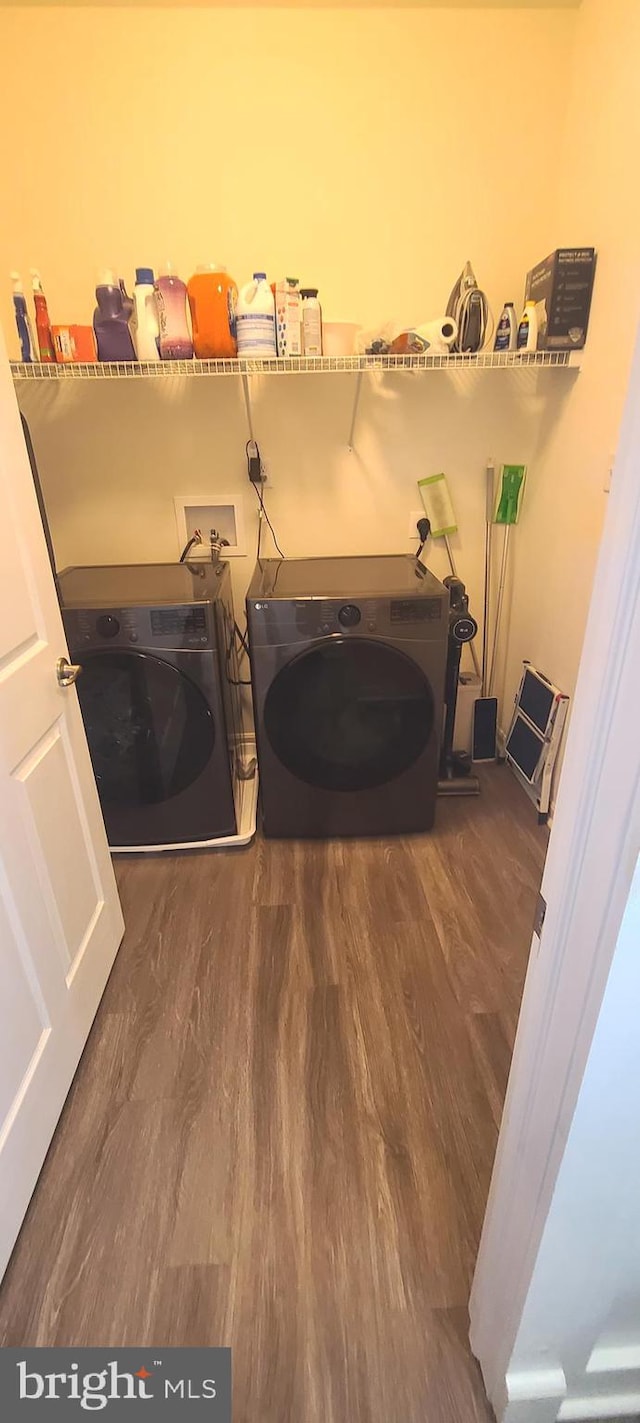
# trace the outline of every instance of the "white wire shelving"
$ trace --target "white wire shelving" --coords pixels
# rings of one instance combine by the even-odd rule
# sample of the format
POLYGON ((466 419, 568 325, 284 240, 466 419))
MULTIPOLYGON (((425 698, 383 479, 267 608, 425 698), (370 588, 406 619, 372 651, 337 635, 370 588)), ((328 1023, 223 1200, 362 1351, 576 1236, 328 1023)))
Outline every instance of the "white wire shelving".
POLYGON ((255 440, 252 411, 250 378, 257 376, 291 376, 354 373, 356 377, 348 442, 348 449, 353 450, 363 376, 367 373, 421 372, 444 371, 448 373, 493 370, 519 372, 543 369, 579 369, 581 353, 548 351, 534 352, 480 352, 465 354, 369 355, 281 358, 141 362, 48 364, 11 362, 14 381, 18 387, 32 382, 42 386, 49 382, 96 382, 145 379, 160 381, 206 377, 235 377, 241 379, 250 440, 255 440))
POLYGON ((282 358, 140 362, 47 364, 11 362, 11 370, 15 381, 96 381, 130 379, 170 379, 178 377, 206 377, 266 375, 295 375, 411 371, 520 370, 533 368, 578 369, 580 353, 552 351, 530 352, 482 352, 466 354, 370 355, 282 358))

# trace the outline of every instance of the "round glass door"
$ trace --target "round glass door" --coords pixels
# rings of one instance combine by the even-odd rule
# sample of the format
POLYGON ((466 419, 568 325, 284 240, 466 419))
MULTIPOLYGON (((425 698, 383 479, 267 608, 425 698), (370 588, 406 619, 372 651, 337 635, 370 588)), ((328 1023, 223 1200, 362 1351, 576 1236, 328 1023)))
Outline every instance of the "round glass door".
POLYGON ((103 804, 122 805, 150 805, 165 801, 187 789, 201 774, 210 758, 215 744, 215 727, 211 710, 197 686, 179 669, 153 656, 142 653, 118 650, 113 652, 80 654, 84 669, 77 688, 96 781, 103 804))
POLYGON ((299 655, 277 674, 266 697, 264 715, 266 733, 278 758, 290 772, 309 785, 330 790, 357 791, 382 785, 409 769, 425 748, 433 731, 435 705, 427 678, 410 658, 392 647, 363 638, 335 638, 299 655))

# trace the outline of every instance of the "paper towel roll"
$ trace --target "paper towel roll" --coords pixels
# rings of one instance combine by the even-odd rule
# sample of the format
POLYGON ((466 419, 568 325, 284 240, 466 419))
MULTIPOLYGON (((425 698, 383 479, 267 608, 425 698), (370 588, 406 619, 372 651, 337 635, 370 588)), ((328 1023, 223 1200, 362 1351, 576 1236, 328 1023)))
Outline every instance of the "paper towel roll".
POLYGON ((435 354, 445 354, 450 350, 458 335, 458 325, 454 318, 444 315, 421 325, 416 328, 418 334, 428 343, 429 351, 435 354))

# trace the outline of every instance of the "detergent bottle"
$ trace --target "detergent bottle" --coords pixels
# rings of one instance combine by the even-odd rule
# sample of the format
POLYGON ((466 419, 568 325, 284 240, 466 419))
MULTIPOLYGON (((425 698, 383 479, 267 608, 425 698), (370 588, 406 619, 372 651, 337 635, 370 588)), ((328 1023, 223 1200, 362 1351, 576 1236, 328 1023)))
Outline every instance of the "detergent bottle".
POLYGON ((128 312, 118 278, 112 270, 107 269, 100 274, 96 290, 97 307, 94 312, 93 324, 97 345, 99 362, 112 362, 135 361, 136 357, 128 323, 128 312))
POLYGON ((236 315, 238 292, 236 284, 221 264, 210 263, 198 266, 187 284, 187 291, 192 323, 194 351, 198 359, 225 359, 235 357, 237 352, 236 315))
POLYGON ((128 321, 138 360, 146 362, 159 360, 158 340, 159 329, 153 269, 144 267, 136 269, 135 285, 133 295, 133 311, 128 321))
POLYGON ((187 291, 185 283, 176 275, 171 262, 166 262, 155 282, 155 287, 159 326, 159 347, 160 355, 163 360, 187 360, 193 358, 193 343, 187 313, 187 291))
POLYGON ((275 304, 274 296, 264 272, 255 272, 252 280, 240 290, 237 307, 237 348, 239 357, 271 358, 277 355, 276 344, 275 304))

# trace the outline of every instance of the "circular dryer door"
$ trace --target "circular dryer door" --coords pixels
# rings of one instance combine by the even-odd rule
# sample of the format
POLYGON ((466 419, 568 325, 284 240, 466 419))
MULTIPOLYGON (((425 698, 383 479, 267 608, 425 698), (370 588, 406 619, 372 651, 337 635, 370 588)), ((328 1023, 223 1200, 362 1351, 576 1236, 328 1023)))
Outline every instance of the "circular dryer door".
POLYGON ((215 744, 215 727, 212 713, 200 690, 186 675, 166 661, 140 652, 120 650, 111 652, 82 654, 83 673, 77 687, 89 748, 100 796, 105 805, 152 805, 168 799, 187 789, 201 774, 210 758, 215 744))
POLYGON ((434 728, 434 703, 428 680, 414 662, 402 652, 374 640, 338 638, 317 645, 294 658, 276 675, 265 700, 264 723, 271 746, 284 766, 298 778, 315 787, 336 791, 359 791, 383 785, 410 768, 425 749, 434 728))

